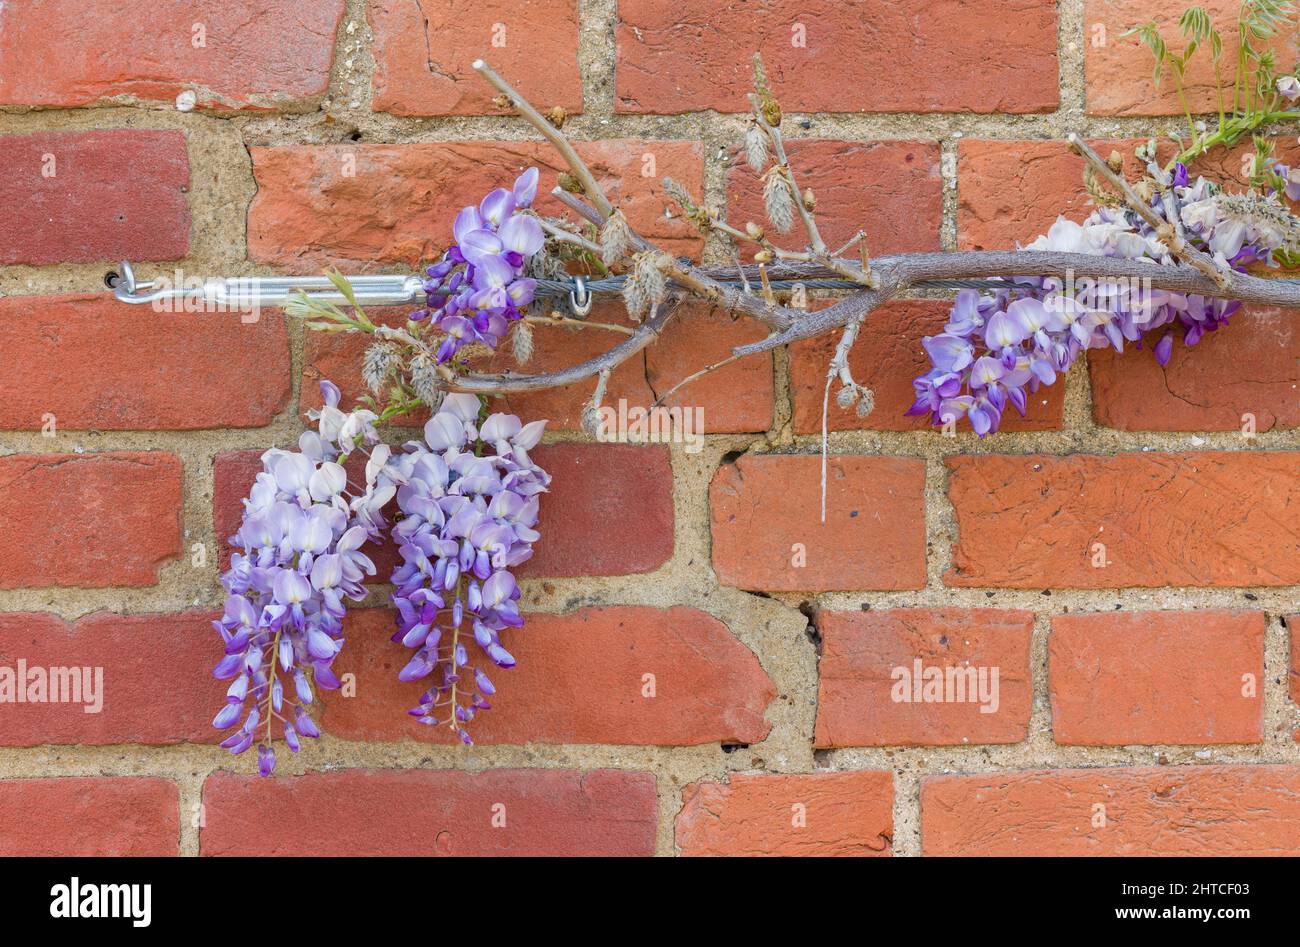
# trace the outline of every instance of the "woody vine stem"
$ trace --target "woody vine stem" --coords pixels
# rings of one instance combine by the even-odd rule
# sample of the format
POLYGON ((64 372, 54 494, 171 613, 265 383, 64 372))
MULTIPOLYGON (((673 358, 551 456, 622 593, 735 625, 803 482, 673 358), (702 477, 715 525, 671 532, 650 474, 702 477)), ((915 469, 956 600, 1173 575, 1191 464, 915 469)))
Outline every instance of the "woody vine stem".
MULTIPOLYGON (((636 231, 610 202, 604 190, 563 133, 481 59, 472 65, 560 152, 586 200, 559 186, 552 193, 586 222, 606 231, 623 231, 602 244, 581 235, 580 228, 547 220, 543 228, 613 265, 632 255, 636 269, 652 268, 666 279, 667 297, 655 301, 651 315, 624 340, 585 362, 547 373, 442 373, 442 386, 451 391, 496 395, 566 386, 613 369, 654 341, 667 328, 675 302, 682 294, 700 297, 727 311, 758 320, 773 331, 764 339, 734 348, 731 359, 705 370, 715 370, 732 361, 838 329, 845 330, 831 369, 846 387, 854 384, 846 369, 847 355, 864 321, 880 304, 920 284, 940 280, 1025 276, 1150 281, 1151 288, 1275 306, 1300 306, 1300 281, 1281 280, 1240 272, 1192 246, 1180 233, 1180 226, 1166 222, 1108 162, 1075 133, 1068 140, 1093 171, 1117 191, 1128 207, 1152 225, 1177 261, 1174 266, 1151 266, 1149 262, 1069 252, 977 251, 907 253, 869 258, 865 230, 854 236, 855 260, 828 250, 817 227, 814 200, 801 191, 784 152, 778 104, 764 89, 754 97, 753 123, 768 141, 778 162, 765 175, 769 209, 785 201, 795 209, 808 238, 805 246, 794 250, 776 246, 761 227, 735 228, 711 208, 703 208, 674 181, 664 182, 691 222, 731 244, 757 245, 756 264, 726 269, 706 269, 669 255, 636 231), (781 304, 768 285, 773 280, 803 280, 835 277, 852 279, 863 287, 817 313, 781 304), (739 279, 742 289, 719 282, 729 276, 739 279)), ((697 372, 660 397, 660 402, 706 372, 697 372)))

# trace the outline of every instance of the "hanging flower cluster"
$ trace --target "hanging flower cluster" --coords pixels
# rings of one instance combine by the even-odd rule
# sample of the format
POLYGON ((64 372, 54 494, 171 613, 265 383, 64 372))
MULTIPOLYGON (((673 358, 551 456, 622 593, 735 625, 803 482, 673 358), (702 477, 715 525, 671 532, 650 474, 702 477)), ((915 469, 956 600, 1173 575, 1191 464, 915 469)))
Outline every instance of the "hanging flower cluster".
POLYGON ((263 466, 245 503, 241 527, 230 543, 239 548, 222 580, 227 596, 223 617, 213 623, 223 639, 225 654, 213 672, 218 679, 231 681, 226 702, 212 722, 220 730, 243 724, 220 744, 236 755, 258 742, 258 770, 264 777, 274 770, 276 758, 272 742, 277 719, 286 745, 297 753, 301 737, 318 737, 320 732, 310 714, 316 687, 335 689, 340 683, 331 666, 343 643, 344 600, 364 599, 363 576, 375 574, 375 566, 359 548, 368 540, 380 539, 385 523, 381 510, 398 489, 388 464, 391 449, 378 442, 373 411, 357 410, 345 415, 338 407, 339 390, 327 381, 321 385, 326 405, 314 414, 319 429, 302 434, 297 451, 270 449, 261 457, 263 466), (372 445, 362 487, 352 488, 342 462, 361 445, 372 445), (287 695, 284 677, 292 683, 287 695))
MULTIPOLYGON (((1154 289, 1139 280, 1066 282, 1056 278, 1020 277, 991 293, 961 290, 942 333, 922 340, 932 368, 912 382, 917 396, 907 415, 927 415, 936 426, 966 419, 979 436, 997 431, 1008 406, 1024 416, 1029 395, 1066 373, 1082 351, 1110 346, 1121 352, 1126 341, 1141 346, 1145 335, 1160 333, 1152 348, 1161 366, 1168 364, 1178 331, 1189 347, 1225 324, 1241 303, 1154 289)), ((1224 265, 1240 270, 1257 261, 1272 265, 1278 251, 1291 252, 1296 244, 1293 219, 1275 195, 1230 195, 1202 178, 1191 184, 1181 163, 1166 180, 1188 240, 1224 265)), ((1139 215, 1128 209, 1101 207, 1080 224, 1061 218, 1047 232, 1023 249, 1089 254, 1168 265, 1175 262, 1154 231, 1139 215)), ((1153 197, 1153 209, 1163 217, 1162 201, 1153 197)))
MULTIPOLYGON (((311 715, 316 688, 335 689, 340 683, 331 666, 344 643, 345 602, 365 599, 364 577, 377 571, 360 547, 390 535, 382 510, 395 496, 402 516, 390 532, 404 561, 393 575, 398 632, 393 639, 417 650, 399 678, 410 682, 438 674, 413 713, 425 724, 446 724, 468 745, 467 725, 495 691, 490 678, 468 656, 469 635, 491 664, 508 669, 516 661, 500 640, 503 630, 522 626, 519 589, 510 570, 530 557, 537 533, 538 497, 550 479, 527 454, 540 440, 546 421, 522 424, 517 417, 496 413, 480 423, 481 401, 475 395, 437 393, 440 407, 426 426, 424 441, 409 442, 398 455, 380 441, 374 425, 410 407, 400 402, 380 416, 365 408, 343 414, 338 387, 322 381, 325 406, 311 415, 319 430, 303 433, 297 451, 269 450, 245 505, 240 531, 229 541, 238 549, 221 581, 228 594, 222 619, 215 622, 226 652, 213 674, 231 685, 213 726, 236 729, 221 745, 238 755, 257 743, 259 774, 273 773, 275 721, 289 750, 298 752, 301 738, 321 735, 311 715), (343 465, 350 453, 369 448, 363 485, 352 487, 343 465)), ((444 366, 468 343, 494 348, 533 298, 536 282, 524 275, 530 260, 544 245, 544 231, 528 209, 536 195, 538 171, 522 173, 511 190, 497 189, 456 216, 453 246, 426 273, 427 308, 411 314, 410 321, 441 333, 435 361, 444 366)), ((321 317, 320 329, 378 332, 349 295, 357 315, 304 300, 297 303, 302 313, 321 317)), ((376 366, 373 345, 362 372, 385 380, 398 366, 386 340, 376 344, 388 361, 376 366)))
POLYGON ((501 631, 524 624, 516 604, 521 594, 510 569, 530 558, 537 538, 538 497, 551 478, 531 461, 527 452, 539 442, 546 422, 537 421, 524 425, 513 415, 493 414, 479 424, 480 401, 472 395, 448 395, 440 411, 425 426, 423 442, 409 442, 396 462, 405 483, 396 494, 403 515, 392 531, 404 563, 392 575, 398 629, 392 639, 417 650, 398 677, 405 682, 435 677, 411 713, 423 724, 451 726, 466 745, 472 742, 465 727, 488 702, 495 689, 485 670, 472 661, 465 644, 471 633, 478 650, 496 667, 513 668, 515 659, 500 642, 501 631))
POLYGON ((537 191, 538 170, 531 167, 518 178, 512 190, 497 188, 484 197, 478 207, 466 206, 458 215, 453 226, 454 243, 439 262, 426 268, 425 289, 428 307, 411 314, 414 322, 428 317, 446 335, 435 357, 440 365, 450 361, 464 345, 478 343, 494 349, 533 298, 537 283, 524 275, 528 259, 542 248, 546 236, 535 217, 521 213, 530 207, 537 191))

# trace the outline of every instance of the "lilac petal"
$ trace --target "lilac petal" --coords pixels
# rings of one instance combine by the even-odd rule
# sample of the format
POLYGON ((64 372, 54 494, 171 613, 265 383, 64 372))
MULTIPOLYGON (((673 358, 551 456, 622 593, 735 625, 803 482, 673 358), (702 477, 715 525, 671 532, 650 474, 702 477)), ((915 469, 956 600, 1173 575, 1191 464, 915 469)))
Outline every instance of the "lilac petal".
POLYGON ((242 712, 243 708, 243 704, 228 701, 213 719, 213 727, 217 729, 226 729, 235 724, 242 712))
POLYGON ((484 228, 485 223, 477 208, 468 206, 461 210, 457 216, 453 225, 453 236, 458 246, 462 243, 465 237, 470 233, 484 228))
POLYGON ((1174 339, 1172 333, 1166 333, 1159 341, 1154 348, 1154 353, 1156 360, 1161 367, 1167 366, 1172 356, 1173 344, 1174 339))
POLYGON ((504 249, 501 239, 494 233, 488 230, 475 230, 466 235, 459 245, 462 253, 477 269, 489 261, 499 259, 500 255, 504 249))
POLYGON ((484 197, 479 207, 479 211, 483 218, 486 225, 494 228, 499 227, 514 210, 515 204, 513 193, 502 188, 497 188, 484 197))
POLYGON ((499 645, 495 645, 488 649, 489 657, 499 666, 507 668, 513 667, 517 664, 515 658, 507 651, 499 645))
POLYGON ((953 335, 941 334, 937 336, 922 338, 922 344, 936 369, 946 372, 960 371, 972 363, 974 359, 974 349, 966 339, 953 335))
POLYGON ((531 256, 539 251, 544 244, 545 236, 539 222, 530 216, 514 215, 503 224, 499 231, 500 242, 507 250, 519 253, 525 256, 531 256))
POLYGON ((314 658, 320 660, 327 660, 332 658, 337 654, 340 647, 340 643, 318 628, 310 628, 307 634, 307 651, 314 658))
POLYGON ((244 661, 244 654, 225 655, 213 670, 213 677, 219 680, 227 680, 235 676, 242 668, 244 661))
POLYGON ((398 675, 399 681, 410 682, 424 678, 433 670, 435 665, 429 662, 427 655, 422 651, 416 653, 398 675))
MULTIPOLYGON (((335 690, 341 687, 341 682, 337 676, 329 666, 322 662, 317 662, 313 664, 314 670, 314 678, 315 682, 319 687, 330 690, 335 690)), ((300 726, 300 732, 307 732, 300 726)))
POLYGON ((302 708, 298 708, 295 717, 295 725, 300 735, 312 738, 320 738, 320 731, 314 721, 302 708))
POLYGON ((521 208, 530 207, 537 194, 539 175, 537 167, 530 167, 515 181, 513 188, 513 195, 516 207, 521 208))

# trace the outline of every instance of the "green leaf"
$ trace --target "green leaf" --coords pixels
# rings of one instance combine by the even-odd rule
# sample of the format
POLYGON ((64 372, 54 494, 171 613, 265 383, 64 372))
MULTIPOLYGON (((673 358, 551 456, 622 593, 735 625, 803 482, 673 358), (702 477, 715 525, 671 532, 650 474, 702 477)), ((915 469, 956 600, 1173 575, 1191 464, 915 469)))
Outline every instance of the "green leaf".
POLYGON ((1154 22, 1149 22, 1134 27, 1120 35, 1123 36, 1136 35, 1141 43, 1149 49, 1156 61, 1153 76, 1153 81, 1155 85, 1159 86, 1162 74, 1162 68, 1168 56, 1167 46, 1154 22))
POLYGON ((1244 0, 1239 16, 1243 39, 1248 36, 1262 40, 1271 38, 1292 19, 1294 12, 1294 3, 1289 0, 1244 0))
POLYGON ((328 270, 326 276, 339 291, 355 311, 357 322, 366 327, 373 328, 373 324, 365 314, 363 309, 357 302, 353 288, 348 280, 338 270, 328 270))
POLYGON ((1212 31, 1211 19, 1207 11, 1201 7, 1189 7, 1182 15, 1179 22, 1185 36, 1198 44, 1204 42, 1212 31))

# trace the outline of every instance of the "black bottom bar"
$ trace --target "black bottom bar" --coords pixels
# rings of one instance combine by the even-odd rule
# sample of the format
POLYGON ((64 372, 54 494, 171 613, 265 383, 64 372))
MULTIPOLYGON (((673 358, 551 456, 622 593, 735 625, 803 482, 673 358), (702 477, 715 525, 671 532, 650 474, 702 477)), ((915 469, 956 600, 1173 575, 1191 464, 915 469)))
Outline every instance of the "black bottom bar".
MULTIPOLYGON (((1227 934, 1253 921, 1284 922, 1295 904, 1294 863, 1284 859, 1015 859, 715 860, 711 859, 571 860, 542 865, 535 858, 451 863, 440 859, 319 859, 8 859, 0 862, 0 906, 15 931, 34 926, 137 935, 227 936, 240 929, 378 933, 429 915, 443 936, 450 924, 493 931, 504 918, 554 931, 558 923, 595 931, 598 924, 669 924, 686 916, 730 926, 747 914, 771 918, 784 909, 794 924, 841 912, 861 913, 873 936, 892 928, 914 931, 953 924, 986 931, 1040 921, 1066 931, 1129 927, 1182 933, 1192 926, 1227 934)), ((700 928, 691 920, 689 934, 695 939, 700 928)))

